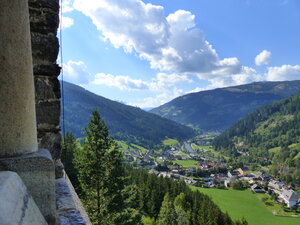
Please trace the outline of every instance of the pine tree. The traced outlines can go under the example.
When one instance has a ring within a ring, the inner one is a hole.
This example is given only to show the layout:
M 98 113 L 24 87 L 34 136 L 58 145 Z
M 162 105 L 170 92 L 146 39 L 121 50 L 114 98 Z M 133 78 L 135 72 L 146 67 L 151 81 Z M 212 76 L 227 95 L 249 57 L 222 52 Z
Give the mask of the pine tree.
M 78 150 L 76 154 L 76 158 L 75 162 L 79 172 L 78 175 L 83 194 L 83 199 L 90 217 L 93 222 L 93 224 L 106 225 L 126 224 L 127 212 L 124 208 L 124 199 L 121 191 L 124 189 L 124 169 L 122 163 L 122 155 L 114 143 L 113 139 L 109 138 L 109 132 L 106 125 L 100 116 L 98 111 L 94 110 L 90 121 L 85 131 L 87 135 L 85 139 L 83 148 Z
M 173 206 L 173 202 L 171 200 L 169 196 L 169 193 L 167 193 L 164 197 L 158 218 L 157 223 L 157 225 L 177 225 L 177 218 L 175 210 Z
M 180 225 L 190 225 L 190 216 L 191 218 L 190 206 L 187 201 L 186 199 L 186 195 L 184 193 L 180 193 L 175 199 L 174 202 L 174 206 L 177 217 L 177 224 Z

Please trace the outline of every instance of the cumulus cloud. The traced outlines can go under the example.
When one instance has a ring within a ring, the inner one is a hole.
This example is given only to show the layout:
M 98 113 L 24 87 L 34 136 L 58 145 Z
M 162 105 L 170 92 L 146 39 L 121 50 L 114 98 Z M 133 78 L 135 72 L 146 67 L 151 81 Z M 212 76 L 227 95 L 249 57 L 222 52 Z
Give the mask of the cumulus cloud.
M 92 19 L 97 28 L 102 34 L 104 39 L 108 41 L 117 48 L 122 47 L 127 52 L 136 52 L 140 57 L 149 61 L 152 68 L 158 69 L 162 71 L 187 72 L 206 72 L 212 70 L 218 62 L 217 54 L 210 44 L 205 40 L 203 32 L 199 29 L 195 27 L 195 17 L 192 13 L 183 10 L 179 10 L 165 17 L 164 7 L 144 3 L 140 0 L 74 0 L 74 7 Z
M 154 79 L 151 80 L 153 81 L 149 83 L 150 90 L 155 91 L 165 91 L 174 88 L 176 83 L 186 82 L 190 83 L 194 81 L 190 80 L 186 74 L 178 74 L 174 73 L 170 74 L 166 73 L 158 73 Z
M 116 87 L 122 90 L 142 90 L 149 89 L 149 85 L 148 83 L 141 80 L 137 80 L 133 79 L 128 76 L 120 76 L 102 73 L 99 73 L 95 75 L 95 78 L 93 82 L 91 83 L 104 85 L 112 87 Z
M 130 105 L 137 106 L 141 108 L 151 108 L 156 107 L 165 103 L 175 98 L 184 94 L 184 91 L 175 87 L 172 88 L 164 92 L 158 94 L 153 97 L 150 97 L 144 98 L 142 102 L 139 102 L 129 103 Z
M 65 13 L 72 12 L 74 9 L 73 4 L 73 0 L 63 0 L 62 3 L 62 12 Z
M 70 82 L 82 85 L 82 84 L 86 84 L 90 82 L 92 78 L 91 74 L 88 71 L 88 69 L 85 63 L 81 61 L 71 61 L 71 60 L 66 63 L 68 64 L 63 64 L 64 80 Z
M 205 88 L 197 87 L 194 89 L 186 92 L 185 94 L 196 93 L 201 91 L 208 90 Z
M 260 74 L 254 69 L 250 67 L 245 66 L 241 66 L 237 73 L 229 73 L 226 68 L 226 70 L 216 70 L 209 74 L 198 74 L 199 79 L 201 79 L 208 80 L 211 84 L 206 87 L 206 89 L 211 89 L 229 86 L 239 85 L 263 80 L 263 76 Z
M 188 11 L 180 10 L 165 16 L 165 12 L 162 6 L 147 4 L 140 0 L 74 0 L 74 8 L 92 19 L 93 22 L 101 33 L 103 39 L 109 42 L 116 48 L 122 48 L 129 53 L 133 52 L 141 58 L 149 61 L 151 68 L 160 70 L 169 76 L 169 83 L 176 73 L 184 82 L 187 74 L 195 74 L 201 77 L 205 77 L 216 84 L 221 83 L 227 84 L 231 80 L 235 80 L 237 83 L 251 79 L 248 77 L 253 73 L 248 73 L 244 75 L 245 70 L 236 57 L 221 59 L 213 48 L 205 38 L 203 32 L 195 25 L 195 15 Z M 159 81 L 153 85 L 166 84 Z M 257 80 L 254 76 L 253 80 Z
M 283 65 L 279 67 L 269 67 L 267 72 L 266 75 L 266 79 L 269 81 L 276 81 L 293 80 L 299 80 L 300 78 L 300 65 L 294 65 L 296 66 L 288 65 Z
M 65 29 L 70 27 L 74 25 L 74 19 L 71 19 L 73 18 L 63 16 L 62 19 L 60 16 L 60 26 L 62 26 L 62 29 Z
M 267 51 L 268 50 L 263 50 L 262 52 L 258 54 L 255 58 L 255 63 L 257 66 L 266 65 L 270 62 L 271 56 L 271 52 Z

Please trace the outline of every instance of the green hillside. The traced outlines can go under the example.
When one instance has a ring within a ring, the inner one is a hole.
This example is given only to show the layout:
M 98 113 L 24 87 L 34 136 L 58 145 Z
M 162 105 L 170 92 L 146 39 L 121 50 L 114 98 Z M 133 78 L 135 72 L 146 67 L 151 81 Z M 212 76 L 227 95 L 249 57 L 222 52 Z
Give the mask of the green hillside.
M 289 96 L 300 91 L 300 81 L 285 81 L 281 82 L 260 82 L 244 85 L 199 92 L 186 95 L 177 98 L 163 105 L 153 109 L 150 112 L 175 121 L 184 124 L 199 128 L 205 131 L 220 131 L 224 130 L 249 113 L 258 108 L 264 105 L 271 103 Z
M 258 109 L 248 115 L 244 118 L 240 120 L 233 126 L 224 132 L 214 140 L 214 145 L 217 150 L 222 151 L 228 155 L 237 157 L 238 156 L 243 163 L 257 164 L 263 166 L 269 166 L 273 174 L 274 175 L 291 184 L 300 187 L 300 143 L 300 116 L 300 93 Z
M 175 122 L 144 111 L 139 108 L 130 106 L 99 96 L 71 83 L 64 82 L 65 128 L 66 131 L 70 131 L 77 137 L 84 137 L 84 128 L 88 123 L 92 110 L 97 108 L 105 121 L 109 129 L 111 134 L 114 138 L 146 146 L 150 146 L 161 143 L 165 138 L 172 138 L 180 140 L 187 139 L 194 136 L 195 132 L 190 128 L 179 124 Z

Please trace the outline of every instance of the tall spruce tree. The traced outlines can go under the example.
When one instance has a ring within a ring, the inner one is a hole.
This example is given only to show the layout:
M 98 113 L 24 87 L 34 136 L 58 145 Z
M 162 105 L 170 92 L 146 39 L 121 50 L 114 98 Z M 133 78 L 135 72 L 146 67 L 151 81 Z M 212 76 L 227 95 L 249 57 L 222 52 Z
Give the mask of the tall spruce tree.
M 157 225 L 177 225 L 177 216 L 173 205 L 173 201 L 170 198 L 169 193 L 166 193 L 163 200 L 159 215 L 158 216 Z
M 119 150 L 117 149 L 113 139 L 109 138 L 109 132 L 105 123 L 97 110 L 94 110 L 87 128 L 85 130 L 86 136 L 84 143 L 83 148 L 78 150 L 76 156 L 75 164 L 78 170 L 78 176 L 83 193 L 83 199 L 88 212 L 93 224 L 106 225 L 126 224 L 125 221 L 121 222 L 126 216 L 123 212 L 124 200 L 122 196 L 122 191 L 124 188 L 123 176 L 124 178 L 124 169 L 122 165 L 122 156 Z

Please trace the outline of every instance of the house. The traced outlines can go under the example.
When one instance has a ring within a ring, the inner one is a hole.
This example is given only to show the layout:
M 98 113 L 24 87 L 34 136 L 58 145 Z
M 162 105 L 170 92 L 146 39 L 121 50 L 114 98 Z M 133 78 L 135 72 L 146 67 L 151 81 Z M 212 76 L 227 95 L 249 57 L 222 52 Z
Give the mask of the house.
M 228 187 L 233 183 L 239 180 L 234 176 L 232 176 L 230 177 L 226 179 L 225 179 L 224 183 L 225 187 Z
M 274 180 L 270 180 L 268 187 L 272 188 L 270 189 L 275 189 L 280 191 L 283 187 L 285 185 L 284 182 L 282 182 Z
M 300 197 L 295 191 L 291 190 L 284 190 L 279 197 L 282 198 L 285 203 L 288 207 L 292 207 L 296 206 L 299 202 L 300 201 Z
M 237 170 L 241 176 L 245 176 L 249 175 L 250 170 L 248 169 L 250 168 L 245 167 L 244 168 L 240 168 Z
M 228 175 L 229 178 L 233 177 L 237 177 L 238 176 L 238 172 L 236 171 L 228 171 L 227 175 Z
M 260 187 L 256 184 L 254 184 L 251 186 L 251 190 L 255 193 L 265 193 L 265 191 Z

